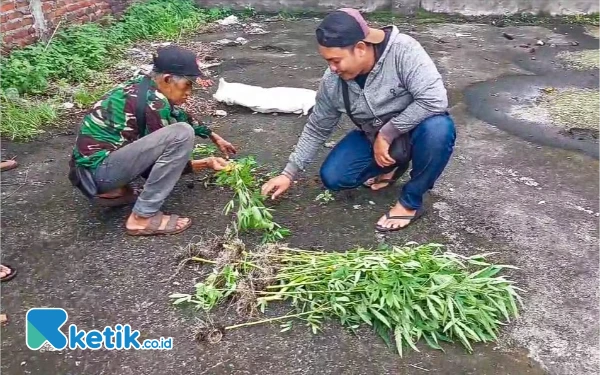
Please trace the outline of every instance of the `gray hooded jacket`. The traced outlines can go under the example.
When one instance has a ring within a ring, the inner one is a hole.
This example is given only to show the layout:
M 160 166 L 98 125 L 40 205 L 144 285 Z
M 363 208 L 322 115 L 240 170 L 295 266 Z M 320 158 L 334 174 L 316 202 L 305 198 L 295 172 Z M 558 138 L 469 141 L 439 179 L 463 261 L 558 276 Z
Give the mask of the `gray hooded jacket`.
M 373 127 L 372 131 L 379 132 L 390 144 L 398 136 L 411 130 L 428 117 L 446 112 L 448 104 L 447 95 L 441 76 L 432 60 L 421 45 L 411 36 L 400 33 L 397 27 L 393 26 L 386 48 L 368 76 L 363 91 L 355 81 L 348 81 L 350 102 L 352 114 L 357 121 L 367 125 L 367 129 L 363 128 L 367 133 L 369 125 Z M 346 112 L 343 100 L 341 79 L 328 68 L 324 74 L 317 93 L 316 102 L 295 148 L 283 173 L 294 179 L 313 160 L 317 152 L 332 134 L 342 115 Z M 384 117 L 390 118 L 390 114 L 396 114 L 386 122 L 380 119 Z

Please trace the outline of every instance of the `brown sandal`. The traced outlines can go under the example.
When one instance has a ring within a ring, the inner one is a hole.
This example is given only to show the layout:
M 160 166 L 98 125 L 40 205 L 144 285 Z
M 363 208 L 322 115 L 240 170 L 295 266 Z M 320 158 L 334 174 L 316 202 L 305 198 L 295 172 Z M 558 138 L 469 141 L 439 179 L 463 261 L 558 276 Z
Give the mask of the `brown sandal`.
M 97 197 L 94 198 L 93 201 L 100 206 L 107 207 L 117 207 L 129 205 L 134 204 L 142 191 L 138 189 L 128 188 L 126 194 L 115 198 Z
M 160 210 L 157 214 L 150 218 L 148 224 L 145 228 L 141 229 L 137 229 L 133 230 L 127 229 L 127 234 L 133 236 L 142 236 L 165 235 L 172 235 L 180 233 L 186 230 L 190 227 L 192 223 L 191 218 L 188 223 L 188 224 L 181 228 L 177 230 L 177 220 L 179 219 L 179 215 L 171 214 L 166 226 L 165 229 L 158 229 L 161 225 L 164 214 Z

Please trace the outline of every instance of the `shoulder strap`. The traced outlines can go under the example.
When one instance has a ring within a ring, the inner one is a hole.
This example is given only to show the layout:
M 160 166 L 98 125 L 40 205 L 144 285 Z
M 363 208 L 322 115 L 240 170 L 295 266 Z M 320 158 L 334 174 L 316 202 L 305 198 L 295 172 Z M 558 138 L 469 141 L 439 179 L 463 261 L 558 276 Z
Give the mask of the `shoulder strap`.
M 349 89 L 348 85 L 346 81 L 340 78 L 342 85 L 342 93 L 344 104 L 346 111 L 346 112 L 350 119 L 354 124 L 360 128 L 361 127 L 359 123 L 357 123 L 353 116 L 351 112 L 350 106 L 349 95 Z
M 136 109 L 136 121 L 138 128 L 138 133 L 140 137 L 144 136 L 146 133 L 146 124 L 145 109 L 147 105 L 147 94 L 150 84 L 149 77 L 145 76 L 140 83 L 138 90 L 137 96 Z

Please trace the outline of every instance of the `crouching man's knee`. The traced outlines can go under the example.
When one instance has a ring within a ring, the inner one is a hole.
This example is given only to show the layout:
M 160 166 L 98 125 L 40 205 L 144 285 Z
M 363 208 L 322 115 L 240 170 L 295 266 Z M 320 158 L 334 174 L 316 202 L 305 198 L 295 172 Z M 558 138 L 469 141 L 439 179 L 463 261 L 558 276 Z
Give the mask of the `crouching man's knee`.
M 193 144 L 195 137 L 194 129 L 191 125 L 185 122 L 180 122 L 175 124 L 167 126 L 172 129 L 171 130 L 173 134 L 176 141 L 183 142 L 188 142 Z
M 334 170 L 327 165 L 323 165 L 320 170 L 320 177 L 321 181 L 325 188 L 331 191 L 338 191 L 344 189 L 344 185 L 345 183 L 339 174 Z

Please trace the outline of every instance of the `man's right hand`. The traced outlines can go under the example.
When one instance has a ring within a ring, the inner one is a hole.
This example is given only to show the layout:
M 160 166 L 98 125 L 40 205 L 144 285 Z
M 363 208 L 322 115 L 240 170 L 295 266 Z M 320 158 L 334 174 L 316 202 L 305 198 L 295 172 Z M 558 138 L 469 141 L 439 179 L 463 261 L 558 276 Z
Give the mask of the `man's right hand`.
M 208 168 L 218 171 L 225 169 L 230 162 L 220 157 L 208 157 L 198 160 L 192 160 L 192 167 L 195 173 Z
M 291 185 L 292 181 L 290 178 L 282 174 L 267 181 L 262 187 L 262 195 L 266 196 L 272 192 L 273 192 L 271 199 L 275 199 L 289 189 Z

